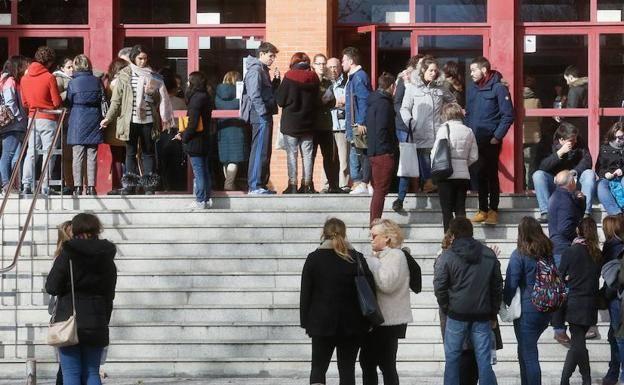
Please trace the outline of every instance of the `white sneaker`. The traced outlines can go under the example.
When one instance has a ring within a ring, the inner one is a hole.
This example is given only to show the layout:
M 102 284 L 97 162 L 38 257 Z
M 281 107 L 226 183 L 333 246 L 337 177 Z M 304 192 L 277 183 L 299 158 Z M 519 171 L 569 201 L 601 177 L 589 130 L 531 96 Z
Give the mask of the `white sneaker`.
M 200 202 L 194 201 L 188 205 L 187 208 L 192 210 L 196 210 L 205 209 L 205 202 Z
M 368 189 L 366 184 L 364 183 L 359 183 L 355 188 L 351 190 L 349 194 L 354 195 L 364 194 L 368 194 Z
M 368 184 L 368 194 L 373 195 L 374 192 L 372 184 Z
M 207 201 L 203 202 L 204 204 L 204 209 L 208 209 L 212 208 L 213 204 L 213 203 L 212 199 L 208 199 Z

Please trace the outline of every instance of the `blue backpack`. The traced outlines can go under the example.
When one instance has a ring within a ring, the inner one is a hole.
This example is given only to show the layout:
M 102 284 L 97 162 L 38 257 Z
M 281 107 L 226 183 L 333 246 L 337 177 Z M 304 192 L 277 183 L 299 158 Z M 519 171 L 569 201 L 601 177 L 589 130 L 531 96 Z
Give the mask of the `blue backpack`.
M 616 202 L 620 208 L 624 208 L 624 187 L 621 182 L 621 178 L 613 178 L 613 179 L 609 181 L 609 188 L 611 192 L 611 193 L 614 197 Z

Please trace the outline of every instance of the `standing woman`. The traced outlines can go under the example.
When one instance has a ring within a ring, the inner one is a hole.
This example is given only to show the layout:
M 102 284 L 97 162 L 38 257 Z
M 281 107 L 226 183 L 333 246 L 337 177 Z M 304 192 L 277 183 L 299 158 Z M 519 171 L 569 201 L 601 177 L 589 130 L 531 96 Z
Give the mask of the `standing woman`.
M 116 136 L 117 120 L 115 119 L 108 124 L 104 131 L 104 141 L 109 145 L 112 157 L 111 168 L 110 172 L 112 184 L 112 190 L 107 194 L 112 195 L 117 195 L 121 193 L 122 184 L 121 183 L 125 158 L 125 142 L 120 140 Z M 106 93 L 107 99 L 110 100 L 114 89 L 117 85 L 119 72 L 124 68 L 128 66 L 128 62 L 120 58 L 116 58 L 109 65 L 107 74 L 108 82 Z
M 582 219 L 577 228 L 577 236 L 570 247 L 563 252 L 559 270 L 560 274 L 566 281 L 569 291 L 565 320 L 569 323 L 571 335 L 571 345 L 568 351 L 562 372 L 561 385 L 569 385 L 571 377 L 578 365 L 583 385 L 591 385 L 591 372 L 585 336 L 591 325 L 596 325 L 597 319 L 597 297 L 599 289 L 599 283 L 601 260 L 601 252 L 599 245 L 596 222 L 589 217 Z
M 64 107 L 68 108 L 68 113 L 70 113 L 67 98 L 67 91 L 69 83 L 73 78 L 74 68 L 73 58 L 69 57 L 65 57 L 62 61 L 57 70 L 52 73 L 55 77 L 59 93 L 61 97 Z M 74 183 L 72 169 L 72 148 L 67 143 L 68 127 L 68 123 L 66 119 L 63 129 L 63 165 L 62 163 L 63 170 L 64 194 L 71 194 L 71 189 L 73 189 Z
M 609 215 L 615 215 L 621 213 L 622 209 L 618 204 L 614 196 L 610 187 L 610 181 L 617 181 L 622 183 L 624 172 L 624 122 L 620 122 L 615 123 L 606 134 L 604 143 L 600 147 L 598 158 L 596 164 L 596 172 L 599 178 L 597 185 L 597 194 L 600 202 Z
M 70 266 L 73 271 L 73 280 L 75 291 L 75 305 L 79 344 L 74 346 L 60 347 L 59 351 L 64 385 L 101 385 L 99 369 L 103 348 L 109 345 L 109 332 L 108 325 L 112 314 L 117 274 L 114 258 L 116 251 L 115 245 L 107 240 L 99 239 L 99 235 L 102 231 L 102 226 L 98 218 L 93 214 L 81 213 L 72 218 L 72 239 L 63 244 L 61 253 L 55 260 L 46 280 L 46 291 L 50 294 L 58 297 L 55 322 L 67 320 L 73 313 Z
M 196 71 L 189 75 L 185 99 L 187 105 L 188 127 L 184 132 L 177 134 L 175 138 L 182 141 L 184 148 L 190 159 L 194 176 L 196 200 L 188 206 L 192 209 L 208 209 L 212 207 L 212 200 L 210 199 L 212 180 L 211 179 L 209 159 L 209 131 L 211 124 L 212 100 L 208 93 L 208 85 L 206 75 L 202 72 Z
M 10 110 L 14 117 L 10 123 L 0 129 L 0 138 L 2 141 L 2 154 L 0 158 L 0 176 L 2 184 L 2 191 L 5 195 L 10 189 L 9 182 L 19 154 L 27 126 L 28 121 L 26 112 L 21 102 L 20 82 L 29 64 L 27 59 L 21 55 L 10 57 L 4 64 L 0 80 L 0 87 L 4 103 Z
M 443 214 L 444 233 L 448 230 L 450 220 L 454 217 L 466 217 L 465 202 L 470 178 L 469 167 L 478 160 L 478 147 L 473 131 L 462 123 L 464 116 L 461 106 L 456 103 L 444 104 L 442 111 L 442 118 L 444 122 L 438 130 L 432 153 L 432 159 L 435 155 L 440 140 L 447 139 L 450 147 L 453 174 L 447 179 L 438 181 L 439 196 Z
M 518 356 L 521 380 L 521 385 L 541 385 L 541 372 L 538 349 L 538 339 L 548 326 L 551 317 L 549 313 L 539 312 L 531 302 L 531 298 L 535 281 L 538 261 L 543 258 L 553 259 L 551 240 L 544 234 L 541 226 L 537 220 L 531 217 L 523 217 L 518 227 L 518 236 L 517 247 L 511 255 L 507 269 L 504 290 L 504 302 L 509 306 L 519 287 L 521 295 L 521 318 L 514 320 L 514 330 L 518 344 Z
M 71 111 L 69 119 L 68 137 L 67 144 L 72 146 L 73 164 L 74 196 L 80 196 L 83 191 L 83 165 L 86 157 L 87 181 L 86 195 L 96 195 L 95 187 L 97 171 L 97 153 L 98 145 L 103 142 L 103 131 L 99 124 L 102 116 L 101 103 L 105 93 L 100 79 L 93 75 L 91 63 L 87 56 L 81 54 L 74 58 L 74 77 L 67 87 L 67 102 Z
M 405 254 L 401 249 L 404 236 L 398 224 L 391 220 L 379 218 L 373 221 L 370 232 L 373 257 L 367 258 L 375 283 L 377 300 L 385 322 L 366 335 L 360 356 L 360 365 L 362 369 L 364 385 L 378 385 L 377 366 L 382 370 L 384 385 L 399 385 L 399 379 L 396 367 L 396 358 L 398 346 L 398 339 L 405 338 L 407 323 L 413 322 L 410 299 L 410 275 Z
M 105 119 L 101 123 L 101 127 L 106 127 L 113 119 L 117 118 L 117 138 L 126 142 L 126 175 L 129 181 L 127 193 L 134 193 L 139 172 L 137 161 L 137 149 L 141 147 L 143 183 L 146 193 L 150 194 L 154 192 L 155 186 L 149 179 L 157 179 L 155 164 L 155 141 L 159 136 L 161 129 L 167 129 L 173 126 L 174 122 L 172 109 L 167 90 L 163 82 L 148 65 L 149 56 L 147 50 L 141 45 L 135 45 L 129 55 L 130 65 L 119 72 L 117 85 L 114 89 L 109 109 Z
M 321 245 L 313 252 L 309 254 L 304 265 L 301 280 L 300 305 L 300 325 L 312 339 L 312 355 L 310 384 L 325 384 L 327 371 L 334 350 L 337 349 L 337 363 L 341 385 L 355 385 L 355 363 L 362 339 L 371 326 L 363 316 L 360 309 L 354 280 L 357 274 L 358 260 L 362 266 L 370 287 L 374 287 L 374 279 L 362 254 L 354 250 L 346 238 L 346 227 L 343 221 L 336 218 L 330 218 L 325 222 L 321 239 Z

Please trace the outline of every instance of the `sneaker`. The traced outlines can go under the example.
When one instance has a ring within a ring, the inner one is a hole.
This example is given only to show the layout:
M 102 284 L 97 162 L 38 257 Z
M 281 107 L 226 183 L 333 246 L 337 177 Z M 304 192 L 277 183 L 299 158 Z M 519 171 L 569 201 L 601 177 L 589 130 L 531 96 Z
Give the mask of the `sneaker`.
M 489 225 L 497 225 L 498 223 L 498 215 L 497 211 L 493 210 L 489 210 L 487 214 L 487 218 L 484 222 L 484 224 Z
M 570 338 L 565 331 L 561 331 L 563 332 L 555 332 L 553 338 L 559 343 L 565 347 L 568 348 L 570 347 Z
M 488 217 L 488 214 L 484 211 L 479 210 L 471 219 L 471 222 L 476 223 L 480 223 L 486 221 Z
M 206 207 L 205 202 L 202 202 L 194 201 L 188 205 L 187 208 L 193 210 L 198 210 L 205 209 Z
M 374 191 L 372 184 L 369 183 L 368 186 L 368 193 L 369 195 L 373 195 Z
M 351 188 L 348 186 L 344 186 L 340 188 L 343 192 L 348 194 L 349 192 L 350 194 Z
M 207 201 L 203 202 L 204 204 L 204 208 L 207 209 L 211 209 L 213 207 L 213 203 L 212 199 L 208 199 Z
M 392 203 L 392 207 L 393 211 L 398 212 L 402 212 L 403 210 L 403 201 L 399 199 L 397 199 Z
M 262 188 L 257 188 L 259 189 L 251 190 L 248 193 L 248 195 L 269 195 L 276 194 L 276 192 L 268 189 Z
M 548 214 L 546 213 L 541 213 L 539 218 L 537 220 L 538 222 L 543 224 L 548 223 Z
M 368 188 L 366 184 L 362 183 L 361 183 L 351 190 L 349 194 L 354 195 L 364 194 L 368 194 Z

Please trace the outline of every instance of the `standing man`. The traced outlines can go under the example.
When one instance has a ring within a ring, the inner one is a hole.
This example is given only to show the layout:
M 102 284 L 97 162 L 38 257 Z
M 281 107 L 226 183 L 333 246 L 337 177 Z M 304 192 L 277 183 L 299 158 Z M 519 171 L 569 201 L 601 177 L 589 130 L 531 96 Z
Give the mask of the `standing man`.
M 514 120 L 514 112 L 508 87 L 501 83 L 502 76 L 499 72 L 492 70 L 490 62 L 485 57 L 477 57 L 471 63 L 470 70 L 473 83 L 468 87 L 466 105 L 466 125 L 472 129 L 476 137 L 479 150 L 479 159 L 477 169 L 479 204 L 479 210 L 472 219 L 473 222 L 494 225 L 498 224 L 498 211 L 500 188 L 498 174 L 499 155 L 503 139 Z
M 361 56 L 359 50 L 354 47 L 348 47 L 343 50 L 342 64 L 343 71 L 348 73 L 348 80 L 345 89 L 345 118 L 346 138 L 351 143 L 349 160 L 350 166 L 350 173 L 353 184 L 351 194 L 363 194 L 372 193 L 372 189 L 369 188 L 368 184 L 370 180 L 370 166 L 367 156 L 366 149 L 359 149 L 354 146 L 353 141 L 354 133 L 366 133 L 366 129 L 365 122 L 367 110 L 367 101 L 371 91 L 370 78 L 363 69 L 361 65 Z
M 280 83 L 280 72 L 275 68 L 272 81 L 269 68 L 273 63 L 279 50 L 272 44 L 264 41 L 258 48 L 257 58 L 249 55 L 246 60 L 246 72 L 240 110 L 241 119 L 252 125 L 252 139 L 248 173 L 248 193 L 253 195 L 262 194 L 276 194 L 267 188 L 270 175 L 270 161 L 272 150 L 273 117 L 277 112 L 277 104 L 275 98 L 275 92 Z
M 346 138 L 345 127 L 345 89 L 347 78 L 343 72 L 341 63 L 338 58 L 330 58 L 327 62 L 327 67 L 328 75 L 332 83 L 331 87 L 335 97 L 336 101 L 335 107 L 331 111 L 332 118 L 333 134 L 338 156 L 339 168 L 338 176 L 339 182 L 339 188 L 344 192 L 349 192 L 349 151 L 350 145 Z
M 566 101 L 565 108 L 588 108 L 588 78 L 581 76 L 579 69 L 575 65 L 570 65 L 564 70 L 564 74 L 563 76 L 569 88 Z M 562 119 L 577 127 L 583 137 L 587 138 L 587 118 L 583 117 L 568 117 Z

